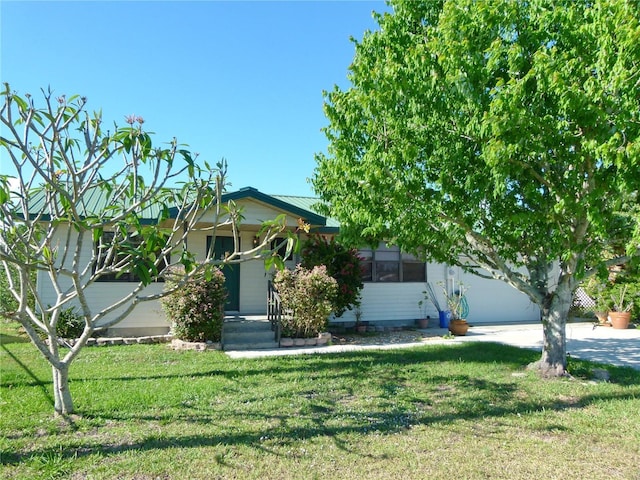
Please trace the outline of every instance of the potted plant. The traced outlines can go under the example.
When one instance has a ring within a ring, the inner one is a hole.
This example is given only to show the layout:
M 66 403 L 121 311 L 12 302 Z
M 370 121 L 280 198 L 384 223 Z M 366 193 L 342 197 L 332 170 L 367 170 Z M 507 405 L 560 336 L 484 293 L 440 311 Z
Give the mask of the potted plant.
M 611 323 L 609 319 L 609 312 L 613 309 L 613 305 L 611 299 L 608 294 L 604 286 L 605 285 L 600 285 L 597 290 L 595 297 L 596 302 L 594 314 L 597 319 L 597 325 L 610 327 Z
M 421 312 L 421 318 L 429 318 L 426 314 L 426 308 L 429 302 L 435 307 L 438 312 L 439 316 L 439 324 L 440 328 L 448 328 L 448 325 L 450 316 L 450 312 L 442 309 L 439 303 L 438 299 L 432 286 L 430 283 L 426 283 L 426 289 L 422 293 L 424 298 L 418 302 L 418 306 Z M 424 315 L 422 313 L 424 307 Z M 425 326 L 420 328 L 426 328 Z
M 423 290 L 423 294 L 426 297 L 422 299 L 418 302 L 418 306 L 420 315 L 416 322 L 419 328 L 423 329 L 428 327 L 429 320 L 430 318 L 427 314 L 427 308 L 430 300 L 427 296 L 427 292 Z
M 362 311 L 360 306 L 359 304 L 355 307 L 354 312 L 354 314 L 356 321 L 355 327 L 357 332 L 362 333 L 366 332 L 367 326 L 362 321 Z
M 633 306 L 633 301 L 624 298 L 627 294 L 627 287 L 626 283 L 621 285 L 617 285 L 613 287 L 611 296 L 612 304 L 612 308 L 608 316 L 614 329 L 626 329 L 629 327 L 631 316 L 631 310 Z
M 428 328 L 429 324 L 430 316 L 426 315 L 427 314 L 422 315 L 422 310 L 421 312 L 421 316 L 416 321 L 418 328 L 423 329 L 424 329 Z
M 587 283 L 583 285 L 585 292 L 592 297 L 595 303 L 593 313 L 597 317 L 596 325 L 606 327 L 611 327 L 611 322 L 609 319 L 609 313 L 613 306 L 611 302 L 610 292 L 604 282 L 597 278 L 593 277 Z
M 448 291 L 446 286 L 442 286 L 447 303 L 448 308 L 451 313 L 451 318 L 449 321 L 449 331 L 454 335 L 461 336 L 466 335 L 469 326 L 466 320 L 468 313 L 468 305 L 466 300 L 465 293 L 468 289 L 461 283 L 459 283 L 457 289 L 450 293 Z

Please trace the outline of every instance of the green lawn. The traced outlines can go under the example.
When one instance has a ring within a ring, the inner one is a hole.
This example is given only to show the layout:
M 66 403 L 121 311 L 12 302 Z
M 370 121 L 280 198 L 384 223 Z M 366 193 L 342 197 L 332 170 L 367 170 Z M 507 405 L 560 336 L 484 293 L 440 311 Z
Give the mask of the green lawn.
M 640 479 L 640 371 L 607 366 L 612 379 L 607 383 L 591 381 L 592 363 L 573 361 L 569 364 L 575 379 L 543 380 L 523 368 L 540 356 L 536 352 L 492 344 L 427 345 L 407 350 L 376 351 L 232 361 L 220 352 L 174 352 L 165 345 L 142 345 L 86 348 L 72 367 L 72 391 L 79 415 L 69 419 L 53 418 L 49 369 L 30 344 L 2 323 L 0 425 L 1 478 L 139 479 L 286 478 L 357 479 L 468 478 L 515 479 Z

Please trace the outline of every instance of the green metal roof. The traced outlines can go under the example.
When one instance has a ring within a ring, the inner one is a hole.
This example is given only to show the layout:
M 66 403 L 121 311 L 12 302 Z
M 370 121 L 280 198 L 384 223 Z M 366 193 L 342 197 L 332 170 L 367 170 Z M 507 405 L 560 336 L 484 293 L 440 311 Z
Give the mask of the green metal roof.
M 235 192 L 227 193 L 222 196 L 222 201 L 226 202 L 230 200 L 236 200 L 248 198 L 252 198 L 280 210 L 284 210 L 302 218 L 312 225 L 326 226 L 326 217 L 320 215 L 310 208 L 304 208 L 308 206 L 299 203 L 295 203 L 285 200 L 286 197 L 265 194 L 252 187 L 245 187 Z
M 280 210 L 286 211 L 303 219 L 315 227 L 315 231 L 326 233 L 337 233 L 339 229 L 339 224 L 336 220 L 319 214 L 316 205 L 321 201 L 313 197 L 278 195 L 267 195 L 251 187 L 246 187 L 237 191 L 226 193 L 222 196 L 222 201 L 225 203 L 231 200 L 253 199 L 266 204 Z M 95 216 L 104 216 L 110 205 L 110 199 L 103 189 L 96 187 L 88 190 L 84 196 L 82 204 L 76 206 L 80 215 L 84 217 Z M 45 208 L 45 190 L 37 190 L 30 197 L 30 210 L 32 218 Z M 156 203 L 145 208 L 142 213 L 142 218 L 149 222 L 153 222 L 160 217 L 162 206 Z M 40 218 L 45 222 L 50 219 L 49 215 L 44 215 Z M 176 208 L 169 206 L 172 211 Z
M 321 202 L 320 198 L 313 197 L 278 195 L 272 195 L 272 197 L 276 198 L 286 203 L 297 206 L 299 208 L 309 211 L 317 212 L 317 207 Z M 340 226 L 339 222 L 337 220 L 330 217 L 323 217 L 326 219 L 326 223 L 325 227 L 328 231 L 333 230 L 338 231 Z
M 105 214 L 112 205 L 111 200 L 104 190 L 98 187 L 91 187 L 82 197 L 82 203 L 74 205 L 80 217 L 98 217 L 103 216 L 109 219 L 109 215 Z M 30 214 L 32 218 L 44 211 L 47 212 L 46 199 L 46 193 L 44 189 L 39 189 L 31 193 L 29 201 Z M 160 217 L 161 211 L 163 206 L 157 203 L 145 207 L 141 213 L 142 223 L 155 221 Z M 41 220 L 46 221 L 50 220 L 50 215 L 47 213 L 41 216 Z

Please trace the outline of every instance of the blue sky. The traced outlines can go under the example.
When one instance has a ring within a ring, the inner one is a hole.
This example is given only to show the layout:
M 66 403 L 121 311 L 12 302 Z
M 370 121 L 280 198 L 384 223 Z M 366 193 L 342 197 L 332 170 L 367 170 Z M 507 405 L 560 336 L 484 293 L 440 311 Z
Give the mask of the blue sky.
M 90 110 L 102 109 L 105 122 L 123 125 L 125 115 L 134 114 L 144 117 L 146 129 L 155 132 L 154 142 L 165 142 L 175 137 L 211 164 L 224 157 L 228 160 L 231 191 L 249 185 L 267 194 L 313 195 L 312 187 L 307 181 L 315 168 L 314 153 L 326 150 L 327 142 L 321 130 L 328 123 L 324 115 L 322 90 L 331 90 L 335 84 L 348 87 L 347 70 L 355 52 L 350 37 L 361 39 L 364 32 L 378 28 L 371 11 L 386 11 L 384 1 L 290 1 L 286 2 L 198 1 L 29 2 L 1 0 L 0 4 L 1 40 L 0 78 L 18 92 L 37 94 L 41 88 L 50 86 L 57 94 L 80 94 L 88 97 Z M 3 173 L 7 169 L 6 160 L 1 160 Z

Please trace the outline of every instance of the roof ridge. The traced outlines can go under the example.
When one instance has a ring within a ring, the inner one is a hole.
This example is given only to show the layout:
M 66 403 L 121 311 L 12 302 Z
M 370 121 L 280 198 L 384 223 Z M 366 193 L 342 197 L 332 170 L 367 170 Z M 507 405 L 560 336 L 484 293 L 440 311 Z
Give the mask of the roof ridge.
M 315 199 L 320 200 L 320 197 L 315 196 L 303 195 L 282 194 L 281 194 L 270 194 L 270 196 L 289 197 L 306 198 L 311 199 Z

